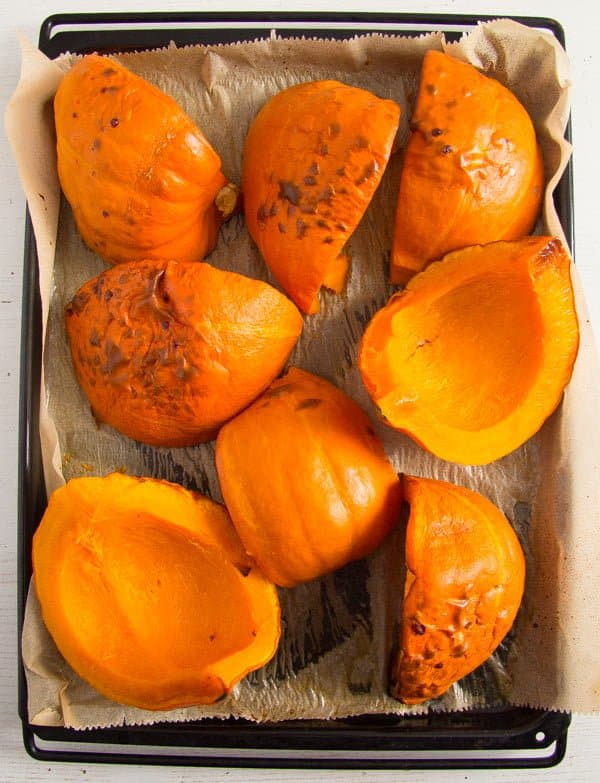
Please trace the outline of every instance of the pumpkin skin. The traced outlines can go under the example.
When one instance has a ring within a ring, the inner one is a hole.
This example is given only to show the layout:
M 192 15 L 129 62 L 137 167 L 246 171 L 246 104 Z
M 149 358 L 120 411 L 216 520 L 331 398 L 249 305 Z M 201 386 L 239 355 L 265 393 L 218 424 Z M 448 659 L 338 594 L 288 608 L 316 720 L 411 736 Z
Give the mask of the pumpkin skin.
M 406 151 L 401 175 L 390 268 L 391 282 L 402 285 L 429 263 L 458 248 L 497 241 L 518 239 L 530 233 L 535 223 L 542 201 L 544 181 L 543 163 L 534 128 L 528 113 L 513 94 L 497 81 L 480 73 L 472 66 L 440 52 L 432 50 L 427 52 L 423 62 L 419 93 L 411 124 L 412 132 Z
M 216 447 L 216 464 L 223 498 L 246 550 L 269 580 L 283 587 L 290 587 L 333 571 L 351 561 L 366 556 L 378 546 L 399 519 L 401 500 L 400 484 L 364 411 L 348 396 L 324 379 L 292 366 L 284 377 L 275 381 L 259 399 L 220 430 Z
M 280 372 L 300 334 L 303 324 L 301 315 L 291 301 L 268 284 L 198 262 L 149 261 L 124 263 L 109 269 L 83 285 L 66 308 L 66 326 L 76 375 L 97 419 L 107 423 L 133 439 L 156 446 L 185 446 L 212 439 L 220 425 L 256 398 Z
M 416 704 L 441 695 L 455 682 L 474 670 L 491 655 L 511 628 L 522 600 L 525 580 L 525 559 L 518 539 L 511 525 L 495 505 L 478 493 L 443 481 L 402 476 L 404 496 L 410 507 L 405 546 L 407 567 L 398 652 L 393 656 L 390 693 L 405 704 Z
M 508 454 L 534 435 L 557 406 L 570 379 L 578 348 L 579 334 L 570 275 L 570 259 L 559 239 L 535 236 L 512 242 L 501 242 L 454 251 L 413 278 L 404 290 L 397 293 L 373 318 L 362 337 L 358 362 L 365 386 L 388 424 L 407 434 L 432 453 L 447 461 L 468 464 L 485 464 Z
M 393 101 L 381 99 L 367 91 L 330 80 L 299 84 L 278 93 L 266 103 L 255 118 L 246 137 L 243 155 L 242 186 L 247 227 L 266 263 L 286 292 L 304 313 L 316 313 L 319 309 L 318 293 L 322 286 L 339 293 L 344 286 L 349 262 L 340 252 L 356 228 L 372 198 L 388 162 L 399 121 L 400 109 Z
M 103 477 L 74 478 L 54 493 L 33 539 L 33 565 L 35 585 L 46 626 L 65 659 L 78 674 L 108 699 L 148 710 L 162 710 L 217 701 L 249 672 L 264 665 L 275 654 L 280 634 L 280 611 L 276 590 L 246 557 L 225 508 L 201 495 L 164 481 L 113 474 Z
M 171 97 L 111 59 L 88 54 L 66 74 L 58 88 L 54 102 L 59 180 L 65 196 L 71 206 L 78 229 L 87 245 L 110 263 L 156 258 L 189 261 L 202 260 L 215 246 L 223 217 L 215 205 L 216 196 L 226 184 L 219 157 L 200 130 Z

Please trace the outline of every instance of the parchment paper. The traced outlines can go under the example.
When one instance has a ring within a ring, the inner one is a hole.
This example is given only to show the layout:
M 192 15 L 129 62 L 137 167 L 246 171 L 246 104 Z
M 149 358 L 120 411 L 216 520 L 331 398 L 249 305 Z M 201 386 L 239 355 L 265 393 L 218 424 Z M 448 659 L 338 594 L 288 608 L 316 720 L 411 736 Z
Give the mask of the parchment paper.
M 121 55 L 116 59 L 174 96 L 200 126 L 220 154 L 227 177 L 239 183 L 243 141 L 251 119 L 268 97 L 292 83 L 318 78 L 336 78 L 396 100 L 403 109 L 396 150 L 372 204 L 347 248 L 353 260 L 348 284 L 342 296 L 322 294 L 322 313 L 305 319 L 304 332 L 290 362 L 320 374 L 342 387 L 369 412 L 397 471 L 440 478 L 477 489 L 499 505 L 516 528 L 527 554 L 527 593 L 515 627 L 490 661 L 430 705 L 410 709 L 386 696 L 390 646 L 402 591 L 402 531 L 400 527 L 375 554 L 330 576 L 281 592 L 284 634 L 274 661 L 248 677 L 219 705 L 156 713 L 124 707 L 105 700 L 74 674 L 57 651 L 43 625 L 33 588 L 28 598 L 22 648 L 28 683 L 30 720 L 35 723 L 88 727 L 235 715 L 257 720 L 334 717 L 368 713 L 399 713 L 513 704 L 587 712 L 600 710 L 600 618 L 596 598 L 598 591 L 600 476 L 597 454 L 600 372 L 581 290 L 574 270 L 581 335 L 580 355 L 562 406 L 538 434 L 516 452 L 486 467 L 464 467 L 440 461 L 377 420 L 355 365 L 357 343 L 371 316 L 390 296 L 387 273 L 400 168 L 423 52 L 432 47 L 446 49 L 496 77 L 516 93 L 533 117 L 544 154 L 548 186 L 543 215 L 536 231 L 562 236 L 551 194 L 571 151 L 563 136 L 569 109 L 569 68 L 566 56 L 552 36 L 504 20 L 480 26 L 458 43 L 448 45 L 439 34 L 417 39 L 374 35 L 342 42 L 280 38 L 246 44 L 187 48 Z M 135 443 L 105 426 L 97 427 L 74 377 L 64 330 L 63 308 L 79 286 L 106 266 L 82 243 L 57 183 L 51 98 L 73 59 L 67 56 L 54 64 L 25 45 L 22 79 L 7 110 L 6 123 L 32 215 L 39 257 L 44 330 L 43 388 L 40 409 L 45 479 L 49 491 L 75 475 L 104 474 L 115 469 L 174 480 L 220 499 L 212 444 L 186 449 L 157 449 Z M 276 283 L 265 268 L 239 215 L 226 225 L 209 263 Z

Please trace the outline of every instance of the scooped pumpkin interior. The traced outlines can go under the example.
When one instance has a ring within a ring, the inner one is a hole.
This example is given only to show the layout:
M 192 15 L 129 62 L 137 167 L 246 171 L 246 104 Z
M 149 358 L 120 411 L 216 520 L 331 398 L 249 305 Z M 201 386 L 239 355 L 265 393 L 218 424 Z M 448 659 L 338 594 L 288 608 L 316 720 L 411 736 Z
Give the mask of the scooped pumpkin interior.
M 72 209 L 77 226 L 86 244 L 110 263 L 153 258 L 192 261 L 202 260 L 215 246 L 224 215 L 214 202 L 227 181 L 221 170 L 221 160 L 200 129 L 172 98 L 113 59 L 96 55 L 88 55 L 79 60 L 64 77 L 57 91 L 54 104 L 57 139 L 57 164 L 61 187 Z
M 486 464 L 512 451 L 534 434 L 557 406 L 571 374 L 578 347 L 578 327 L 570 278 L 570 258 L 557 238 L 533 237 L 513 242 L 499 242 L 453 252 L 418 275 L 373 318 L 362 339 L 359 362 L 366 387 L 388 424 L 404 431 L 437 456 L 450 461 L 472 464 Z
M 224 507 L 204 497 L 167 482 L 113 474 L 106 477 L 74 479 L 54 493 L 32 543 L 35 584 L 45 624 L 65 659 L 82 678 L 111 700 L 152 710 L 215 702 L 249 671 L 264 665 L 274 654 L 279 638 L 279 605 L 275 588 L 257 570 L 245 554 Z
M 186 446 L 213 438 L 220 425 L 256 398 L 281 371 L 302 330 L 302 317 L 292 302 L 269 284 L 202 263 L 149 260 L 119 264 L 84 284 L 66 307 L 66 324 L 76 375 L 97 419 L 111 425 L 132 439 L 158 446 Z
M 533 124 L 526 110 L 513 93 L 496 80 L 481 73 L 471 65 L 438 51 L 429 50 L 424 57 L 416 106 L 411 121 L 411 133 L 402 168 L 390 268 L 392 283 L 403 284 L 429 263 L 458 248 L 497 241 L 518 239 L 530 233 L 540 209 L 544 182 L 544 167 Z
M 386 168 L 399 122 L 400 108 L 394 101 L 381 99 L 368 91 L 330 80 L 299 84 L 279 92 L 264 105 L 252 123 L 245 141 L 243 157 L 242 186 L 247 227 L 266 263 L 285 290 L 304 313 L 316 313 L 319 309 L 319 290 L 323 286 L 339 293 L 344 286 L 349 262 L 342 249 L 356 228 L 369 204 Z
M 437 480 L 402 476 L 404 498 L 410 507 L 405 546 L 407 574 L 402 607 L 398 650 L 394 653 L 391 670 L 391 694 L 407 704 L 416 704 L 441 695 L 454 683 L 482 664 L 495 650 L 512 626 L 522 599 L 525 579 L 525 558 L 515 531 L 500 510 L 484 496 L 466 488 Z

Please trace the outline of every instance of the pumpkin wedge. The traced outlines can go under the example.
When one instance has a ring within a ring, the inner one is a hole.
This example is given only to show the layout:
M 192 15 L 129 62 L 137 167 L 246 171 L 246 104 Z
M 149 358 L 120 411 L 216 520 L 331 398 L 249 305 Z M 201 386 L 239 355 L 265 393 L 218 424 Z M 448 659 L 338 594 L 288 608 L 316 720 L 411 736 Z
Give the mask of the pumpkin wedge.
M 340 253 L 360 221 L 376 190 L 388 161 L 399 122 L 400 108 L 394 101 L 381 99 L 365 90 L 330 80 L 299 84 L 278 93 L 263 106 L 250 127 L 245 143 L 243 157 L 242 186 L 247 227 L 266 263 L 284 289 L 304 313 L 316 313 L 319 309 L 319 291 L 322 286 L 339 293 L 343 288 L 348 270 L 348 258 Z
M 401 504 L 400 483 L 366 414 L 351 398 L 326 380 L 293 366 L 285 376 L 275 381 L 257 401 L 222 428 L 217 438 L 216 464 L 223 497 L 245 548 L 266 576 L 280 586 L 289 587 L 332 571 L 373 551 L 397 522 Z
M 514 95 L 498 81 L 482 74 L 473 67 L 441 52 L 429 50 L 424 57 L 417 101 L 411 124 L 412 131 L 405 155 L 401 176 L 391 260 L 391 282 L 401 285 L 432 261 L 440 258 L 450 251 L 466 246 L 520 238 L 530 233 L 540 209 L 544 182 L 543 161 L 532 122 L 527 112 Z
M 75 671 L 106 698 L 153 711 L 217 701 L 249 672 L 263 666 L 276 652 L 280 631 L 280 611 L 276 590 L 247 558 L 224 507 L 201 495 L 165 481 L 114 475 L 73 479 L 54 493 L 33 539 L 33 572 L 43 619 L 60 652 Z
M 407 571 L 398 649 L 393 656 L 391 672 L 391 695 L 408 704 L 416 704 L 441 695 L 454 683 L 477 668 L 493 653 L 512 626 L 522 599 L 525 577 L 525 560 L 518 538 L 509 522 L 495 505 L 478 493 L 443 481 L 403 476 L 402 481 L 405 501 L 410 505 L 405 547 Z
M 512 242 L 501 242 L 458 250 L 426 268 L 375 315 L 363 335 L 358 362 L 366 388 L 388 424 L 406 433 L 438 457 L 453 462 L 484 465 L 509 453 L 533 436 L 558 405 L 564 389 L 570 379 L 578 348 L 578 326 L 570 275 L 570 258 L 558 238 L 536 236 Z
M 111 268 L 84 284 L 66 307 L 66 326 L 76 375 L 96 418 L 135 440 L 157 446 L 187 446 L 213 438 L 219 426 L 256 398 L 281 371 L 302 330 L 302 316 L 288 298 L 266 283 L 202 263 L 149 260 L 125 263 Z
M 114 60 L 96 55 L 88 55 L 75 64 L 59 85 L 54 102 L 59 180 L 65 196 L 71 206 L 78 229 L 87 245 L 110 263 L 155 258 L 197 261 L 202 259 L 215 247 L 223 216 L 214 202 L 227 181 L 221 170 L 221 160 L 198 127 L 173 99 Z

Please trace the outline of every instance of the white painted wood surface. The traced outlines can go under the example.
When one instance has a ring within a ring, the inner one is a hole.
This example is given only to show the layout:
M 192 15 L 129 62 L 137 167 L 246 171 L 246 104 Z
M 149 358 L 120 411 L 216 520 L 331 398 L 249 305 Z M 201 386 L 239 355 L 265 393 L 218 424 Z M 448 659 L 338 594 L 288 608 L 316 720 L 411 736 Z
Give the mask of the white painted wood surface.
M 17 709 L 18 646 L 16 608 L 17 578 L 17 455 L 19 358 L 24 219 L 25 205 L 5 133 L 0 136 L 0 468 L 0 783 L 19 781 L 88 781 L 112 783 L 137 780 L 188 783 L 195 781 L 317 781 L 325 779 L 333 781 L 481 781 L 503 783 L 521 780 L 581 783 L 598 779 L 600 766 L 600 716 L 574 716 L 565 761 L 551 770 L 526 771 L 522 770 L 430 772 L 259 770 L 138 767 L 107 765 L 52 764 L 29 759 L 23 747 Z M 50 14 L 59 12 L 123 10 L 267 10 L 406 11 L 544 16 L 558 19 L 564 27 L 573 70 L 573 130 L 574 152 L 576 261 L 583 279 L 596 335 L 600 335 L 600 126 L 599 86 L 600 80 L 600 10 L 595 0 L 565 3 L 560 0 L 527 0 L 504 2 L 481 0 L 447 0 L 404 3 L 389 0 L 332 2 L 264 2 L 255 4 L 247 0 L 232 3 L 203 0 L 188 2 L 173 0 L 105 0 L 95 3 L 83 0 L 61 0 L 52 4 L 41 0 L 0 0 L 0 105 L 3 109 L 17 82 L 19 71 L 18 32 L 35 42 L 42 20 Z

